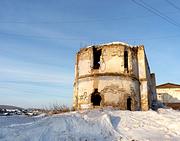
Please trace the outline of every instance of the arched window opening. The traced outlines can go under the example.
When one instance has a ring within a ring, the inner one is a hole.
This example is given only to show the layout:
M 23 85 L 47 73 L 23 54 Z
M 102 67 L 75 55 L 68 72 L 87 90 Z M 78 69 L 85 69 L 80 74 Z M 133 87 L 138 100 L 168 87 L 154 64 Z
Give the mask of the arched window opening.
M 91 98 L 91 102 L 93 105 L 94 106 L 100 106 L 101 101 L 102 99 L 97 89 L 94 89 L 96 90 L 92 93 Z

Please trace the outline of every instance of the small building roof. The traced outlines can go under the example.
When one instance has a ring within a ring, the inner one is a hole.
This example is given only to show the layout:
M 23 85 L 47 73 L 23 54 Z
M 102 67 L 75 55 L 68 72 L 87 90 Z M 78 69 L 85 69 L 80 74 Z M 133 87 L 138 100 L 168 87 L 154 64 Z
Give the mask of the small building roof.
M 180 85 L 179 84 L 169 83 L 166 83 L 156 86 L 156 88 L 180 88 Z

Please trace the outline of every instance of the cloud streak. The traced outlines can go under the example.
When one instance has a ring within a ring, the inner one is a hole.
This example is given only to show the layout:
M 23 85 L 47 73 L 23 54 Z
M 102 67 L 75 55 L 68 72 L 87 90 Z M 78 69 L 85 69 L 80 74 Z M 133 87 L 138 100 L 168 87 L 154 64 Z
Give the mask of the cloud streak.
M 17 80 L 15 81 L 22 81 L 36 83 L 42 83 L 65 84 L 70 84 L 68 85 L 72 84 L 73 78 L 72 80 L 72 76 L 71 76 L 67 73 L 59 73 L 55 72 L 57 73 L 49 72 L 50 73 L 41 71 L 32 72 L 27 70 L 26 72 L 26 70 L 12 69 L 0 69 L 0 73 L 4 75 L 2 77 L 2 75 L 0 76 L 2 80 L 4 77 L 4 80 L 8 78 L 10 79 L 8 80 L 15 79 Z

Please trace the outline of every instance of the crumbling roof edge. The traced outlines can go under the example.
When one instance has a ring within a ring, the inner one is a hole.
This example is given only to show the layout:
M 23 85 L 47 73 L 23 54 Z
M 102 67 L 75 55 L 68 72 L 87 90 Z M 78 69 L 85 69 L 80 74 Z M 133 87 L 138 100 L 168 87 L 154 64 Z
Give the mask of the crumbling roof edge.
M 121 45 L 129 47 L 137 47 L 142 45 L 135 46 L 131 45 L 130 45 L 126 43 L 118 41 L 116 41 L 114 42 L 104 43 L 95 45 L 91 45 L 84 47 L 86 48 L 90 48 L 94 46 L 97 47 L 108 45 Z
M 132 48 L 136 48 L 144 46 L 145 45 L 130 45 L 126 43 L 118 41 L 113 42 L 99 44 L 95 44 L 83 47 L 82 49 L 81 47 L 77 54 L 85 50 L 87 50 L 94 47 L 100 48 L 104 46 L 115 45 L 120 45 Z

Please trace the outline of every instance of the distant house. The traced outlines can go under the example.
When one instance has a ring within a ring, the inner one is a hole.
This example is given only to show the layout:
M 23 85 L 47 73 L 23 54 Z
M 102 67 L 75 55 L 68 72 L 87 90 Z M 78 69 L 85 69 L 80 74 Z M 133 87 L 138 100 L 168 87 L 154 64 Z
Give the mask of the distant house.
M 180 109 L 180 85 L 178 84 L 168 83 L 164 83 L 166 84 L 163 84 L 156 86 L 157 95 L 157 99 L 166 105 L 171 107 L 175 109 Z

